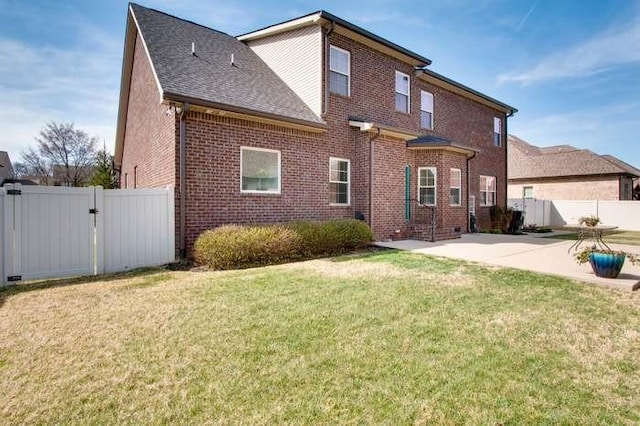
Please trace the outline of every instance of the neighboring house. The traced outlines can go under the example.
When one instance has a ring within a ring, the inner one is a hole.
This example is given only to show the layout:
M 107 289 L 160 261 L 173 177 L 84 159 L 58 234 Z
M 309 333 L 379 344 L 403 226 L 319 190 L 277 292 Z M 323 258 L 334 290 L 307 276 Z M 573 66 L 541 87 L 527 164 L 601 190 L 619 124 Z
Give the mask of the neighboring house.
M 32 175 L 22 176 L 22 181 L 29 181 L 31 185 L 48 186 L 81 187 L 87 186 L 95 169 L 95 166 L 70 166 L 68 173 L 66 167 L 62 165 L 53 165 L 50 175 Z
M 68 171 L 64 165 L 54 165 L 52 171 L 52 179 L 50 179 L 49 185 L 58 186 L 68 186 L 66 187 L 74 186 L 78 187 L 87 186 L 95 168 L 94 166 L 70 166 Z
M 425 211 L 417 204 L 430 205 L 435 211 L 435 239 L 456 237 L 468 230 L 469 209 L 476 213 L 480 226 L 489 226 L 489 207 L 494 204 L 506 205 L 506 149 L 507 119 L 516 109 L 427 69 L 431 61 L 333 15 L 320 11 L 236 37 L 132 3 L 128 13 L 114 163 L 120 171 L 121 187 L 153 187 L 171 185 L 176 187 L 176 216 L 179 247 L 183 255 L 202 231 L 227 223 L 264 223 L 300 219 L 365 218 L 379 239 L 388 239 L 396 230 L 413 237 L 431 236 L 431 219 L 417 220 Z
M 587 149 L 579 149 L 569 145 L 562 145 L 547 147 L 534 146 L 515 136 L 508 135 L 508 198 L 531 198 L 555 200 L 633 200 L 634 179 L 640 177 L 640 170 L 615 157 L 608 155 L 599 155 Z
M 6 180 L 4 179 L 14 179 L 14 172 L 12 164 L 8 154 L 6 151 L 0 151 L 0 184 Z

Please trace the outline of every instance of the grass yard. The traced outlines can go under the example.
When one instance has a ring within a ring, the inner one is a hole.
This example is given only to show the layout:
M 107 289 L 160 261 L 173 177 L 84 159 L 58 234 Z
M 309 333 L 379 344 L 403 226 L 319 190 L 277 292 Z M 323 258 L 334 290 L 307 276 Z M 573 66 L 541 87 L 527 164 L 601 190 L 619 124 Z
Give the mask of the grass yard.
M 605 242 L 609 243 L 613 243 L 633 245 L 640 245 L 640 231 L 614 231 L 614 232 L 605 234 L 604 237 Z M 577 232 L 571 233 L 545 237 L 546 238 L 550 238 L 566 240 L 577 240 L 578 236 Z
M 390 251 L 240 271 L 218 272 L 150 271 L 95 280 L 72 280 L 56 284 L 20 285 L 0 293 L 0 423 L 84 423 L 234 423 L 257 424 L 286 423 L 334 423 L 638 424 L 640 420 L 640 293 L 624 293 L 516 270 L 499 269 L 405 253 Z

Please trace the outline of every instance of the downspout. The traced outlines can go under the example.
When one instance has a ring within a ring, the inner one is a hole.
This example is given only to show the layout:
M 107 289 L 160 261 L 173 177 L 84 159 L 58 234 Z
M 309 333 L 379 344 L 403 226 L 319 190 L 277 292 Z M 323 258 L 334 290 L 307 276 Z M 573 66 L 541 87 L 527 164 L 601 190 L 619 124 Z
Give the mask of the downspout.
M 467 187 L 467 233 L 471 233 L 471 227 L 470 206 L 471 183 L 470 162 L 476 155 L 475 151 L 472 156 L 468 156 L 466 162 Z M 476 221 L 477 224 L 477 218 Z
M 381 130 L 378 126 L 377 133 L 369 139 L 369 177 L 369 200 L 368 210 L 369 226 L 373 229 L 373 211 L 374 177 L 374 170 L 373 166 L 374 162 L 374 142 L 380 135 Z
M 179 174 L 180 194 L 179 209 L 180 213 L 179 220 L 179 255 L 181 260 L 186 259 L 186 116 L 190 107 L 189 103 L 184 103 L 179 113 L 180 115 L 179 140 L 179 153 L 180 157 L 179 162 Z
M 329 71 L 330 53 L 329 36 L 333 33 L 335 26 L 335 22 L 331 20 L 331 26 L 327 31 L 324 36 L 324 65 L 323 69 L 324 73 L 324 100 L 323 109 L 321 113 L 323 117 L 327 114 L 329 98 Z
M 505 116 L 504 130 L 505 132 L 504 143 L 504 147 L 505 155 L 504 153 L 505 169 L 505 180 L 504 185 L 505 203 L 504 207 L 506 208 L 507 204 L 508 194 L 508 175 L 509 177 L 508 170 L 508 118 L 514 115 L 514 111 L 512 110 L 507 114 Z M 524 203 L 523 208 L 524 210 Z

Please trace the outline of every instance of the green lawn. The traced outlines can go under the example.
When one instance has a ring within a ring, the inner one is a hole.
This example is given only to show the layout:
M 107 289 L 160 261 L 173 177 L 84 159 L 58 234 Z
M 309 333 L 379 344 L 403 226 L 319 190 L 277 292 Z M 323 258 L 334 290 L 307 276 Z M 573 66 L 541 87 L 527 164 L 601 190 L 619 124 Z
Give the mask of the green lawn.
M 611 233 L 604 236 L 604 240 L 608 243 L 613 243 L 635 245 L 640 245 L 640 231 L 616 231 Z M 550 238 L 566 240 L 577 240 L 578 236 L 577 232 L 573 233 L 544 237 L 546 238 Z
M 640 420 L 640 293 L 629 294 L 521 271 L 494 268 L 392 251 L 239 271 L 219 272 L 150 271 L 95 280 L 20 285 L 0 293 L 0 424 L 64 423 L 102 424 L 107 423 L 222 423 L 229 424 L 316 423 L 559 424 L 638 424 Z

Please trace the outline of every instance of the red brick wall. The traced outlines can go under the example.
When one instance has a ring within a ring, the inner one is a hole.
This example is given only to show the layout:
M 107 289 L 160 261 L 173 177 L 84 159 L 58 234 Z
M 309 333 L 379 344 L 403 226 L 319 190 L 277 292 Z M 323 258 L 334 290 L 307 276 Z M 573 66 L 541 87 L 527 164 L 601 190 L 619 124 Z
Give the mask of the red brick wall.
M 288 221 L 298 219 L 323 219 L 339 217 L 353 217 L 353 206 L 329 206 L 329 157 L 347 158 L 353 161 L 351 145 L 343 140 L 329 139 L 326 134 L 321 135 L 262 124 L 200 113 L 193 112 L 188 115 L 186 131 L 187 143 L 186 205 L 188 214 L 186 220 L 188 249 L 202 231 L 227 223 L 264 223 Z M 240 192 L 240 152 L 241 146 L 281 150 L 281 194 L 249 194 Z
M 454 228 L 459 227 L 461 232 L 466 232 L 467 228 L 467 215 L 468 209 L 465 195 L 467 190 L 466 156 L 455 152 L 437 151 L 426 151 L 416 150 L 412 170 L 412 198 L 418 199 L 418 168 L 423 167 L 437 167 L 436 186 L 436 203 L 437 207 L 436 220 L 438 228 L 445 229 L 453 232 Z M 461 206 L 451 206 L 451 199 L 450 190 L 451 186 L 450 173 L 451 168 L 461 169 Z
M 489 207 L 479 207 L 479 175 L 497 176 L 497 204 L 506 205 L 506 164 L 505 115 L 501 112 L 428 83 L 414 76 L 411 66 L 333 32 L 329 39 L 329 43 L 351 52 L 351 97 L 329 94 L 326 120 L 330 128 L 329 137 L 349 139 L 345 135 L 359 132 L 348 126 L 348 117 L 352 116 L 423 134 L 431 134 L 443 137 L 455 143 L 473 148 L 480 152 L 469 163 L 470 185 L 470 195 L 476 195 L 476 212 L 480 227 L 489 227 Z M 386 185 L 381 191 L 389 197 L 383 202 L 381 197 L 375 199 L 376 207 L 380 212 L 374 215 L 374 227 L 378 238 L 387 238 L 389 233 L 401 226 L 404 219 L 404 165 L 413 163 L 412 180 L 417 176 L 417 167 L 429 165 L 409 162 L 411 157 L 402 141 L 378 143 L 381 151 L 376 155 L 375 176 L 382 176 L 375 186 Z M 461 226 L 463 233 L 467 228 L 468 221 L 466 159 L 456 154 L 443 154 L 447 159 L 438 160 L 439 193 L 448 198 L 439 203 L 438 224 L 449 227 Z M 410 75 L 410 115 L 395 111 L 395 70 Z M 431 92 L 434 96 L 434 130 L 420 129 L 420 90 Z M 449 171 L 451 167 L 460 168 L 463 174 L 462 207 L 448 206 L 449 186 Z M 356 184 L 356 209 L 367 212 L 368 164 L 359 164 L 354 170 L 361 174 L 353 179 L 361 179 Z M 355 135 L 356 155 L 360 163 L 368 158 L 368 137 Z M 493 117 L 501 118 L 503 126 L 503 147 L 495 147 L 493 141 Z M 412 182 L 412 193 L 414 198 L 417 183 Z M 399 201 L 400 207 L 390 207 Z
M 160 96 L 153 72 L 140 37 L 138 35 L 136 42 L 127 115 L 127 120 L 124 139 L 120 187 L 125 188 L 125 175 L 128 181 L 127 188 L 134 188 L 134 174 L 136 174 L 136 187 L 161 187 L 169 185 L 177 186 L 176 156 L 177 128 L 176 117 L 173 111 L 167 116 L 167 105 L 160 105 Z

